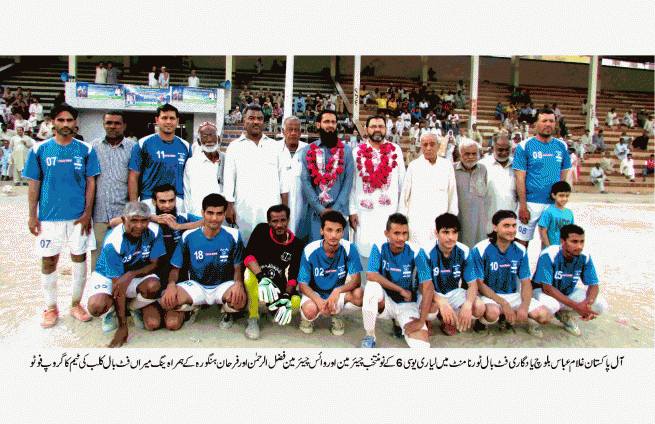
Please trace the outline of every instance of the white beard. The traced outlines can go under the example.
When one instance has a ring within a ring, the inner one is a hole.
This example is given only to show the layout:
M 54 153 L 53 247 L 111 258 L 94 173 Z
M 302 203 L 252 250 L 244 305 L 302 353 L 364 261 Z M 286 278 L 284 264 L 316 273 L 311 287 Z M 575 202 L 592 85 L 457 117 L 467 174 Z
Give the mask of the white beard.
M 206 145 L 201 145 L 201 148 L 203 152 L 208 153 L 213 153 L 217 151 L 219 149 L 220 145 L 218 143 L 210 147 Z

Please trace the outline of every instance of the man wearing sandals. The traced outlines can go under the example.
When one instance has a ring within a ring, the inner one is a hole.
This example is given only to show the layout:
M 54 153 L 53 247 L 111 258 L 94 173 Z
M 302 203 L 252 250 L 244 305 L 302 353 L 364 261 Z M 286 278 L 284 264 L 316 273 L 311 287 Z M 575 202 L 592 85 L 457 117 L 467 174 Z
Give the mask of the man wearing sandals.
M 534 288 L 534 297 L 548 308 L 564 326 L 565 330 L 579 337 L 581 332 L 574 319 L 575 314 L 579 315 L 582 321 L 589 321 L 606 312 L 609 306 L 605 299 L 599 292 L 598 279 L 594 265 L 590 256 L 582 253 L 585 241 L 584 230 L 576 225 L 564 225 L 560 231 L 560 245 L 553 245 L 543 250 L 538 260 L 537 267 L 533 281 L 541 284 L 542 288 Z M 576 287 L 577 281 L 582 281 L 585 287 Z
M 108 347 L 119 347 L 127 342 L 128 332 L 126 321 L 127 298 L 134 299 L 129 305 L 137 327 L 153 330 L 159 327 L 160 316 L 157 306 L 153 304 L 159 296 L 161 291 L 160 281 L 156 274 L 159 260 L 166 252 L 162 232 L 158 224 L 149 222 L 150 208 L 143 202 L 128 202 L 125 207 L 121 224 L 111 230 L 106 237 L 94 271 L 91 275 L 88 308 L 91 315 L 97 317 L 103 316 L 103 331 L 108 332 L 119 327 Z
M 92 216 L 96 185 L 96 178 L 100 173 L 100 167 L 96 152 L 90 144 L 82 142 L 73 138 L 73 131 L 77 124 L 78 111 L 67 104 L 63 103 L 53 109 L 51 113 L 54 124 L 55 137 L 42 143 L 37 144 L 30 150 L 23 176 L 29 179 L 28 199 L 29 209 L 28 228 L 36 238 L 35 251 L 42 259 L 41 274 L 42 289 L 46 303 L 46 309 L 43 314 L 42 328 L 55 326 L 59 314 L 57 306 L 57 264 L 63 245 L 67 244 L 71 251 L 73 290 L 70 314 L 76 319 L 83 322 L 92 319 L 80 304 L 86 281 L 87 268 L 86 261 L 86 251 L 96 247 L 92 230 Z
M 243 310 L 246 305 L 246 292 L 243 280 L 243 244 L 240 233 L 237 229 L 222 227 L 228 203 L 224 197 L 214 193 L 206 196 L 203 200 L 202 207 L 204 223 L 202 227 L 184 232 L 171 260 L 172 267 L 169 276 L 168 285 L 161 299 L 161 305 L 165 311 L 164 316 L 165 325 L 170 330 L 178 330 L 184 322 L 184 314 L 187 310 L 192 312 L 191 322 L 195 321 L 195 313 L 200 305 L 223 305 L 225 312 L 220 319 L 219 328 L 226 329 L 233 325 L 233 313 Z M 179 272 L 181 268 L 188 269 L 189 279 L 176 284 L 179 278 Z
M 470 258 L 470 249 L 462 243 L 458 242 L 458 237 L 461 225 L 456 215 L 445 213 L 435 219 L 437 242 L 429 254 L 428 264 L 432 272 L 432 280 L 434 287 L 434 295 L 428 317 L 429 322 L 436 319 L 438 314 L 441 322 L 441 331 L 450 337 L 458 331 L 466 331 L 471 325 L 472 320 L 480 318 L 484 314 L 485 308 L 484 304 L 478 296 L 478 286 L 474 270 Z M 462 287 L 462 282 L 466 283 L 466 287 Z

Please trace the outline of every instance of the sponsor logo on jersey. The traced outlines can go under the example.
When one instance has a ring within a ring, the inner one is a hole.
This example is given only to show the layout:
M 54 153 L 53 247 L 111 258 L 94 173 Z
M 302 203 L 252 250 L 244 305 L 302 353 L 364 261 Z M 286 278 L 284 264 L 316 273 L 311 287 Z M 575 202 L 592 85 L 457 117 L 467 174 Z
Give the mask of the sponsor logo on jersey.
M 460 265 L 458 264 L 457 264 L 453 266 L 453 276 L 455 279 L 459 279 L 461 275 Z
M 412 266 L 408 264 L 404 264 L 406 265 L 403 265 L 403 277 L 410 277 L 412 272 L 411 267 Z
M 74 156 L 73 158 L 74 166 L 75 170 L 81 170 L 83 166 L 83 164 L 82 157 L 78 156 Z
M 281 256 L 281 260 L 285 262 L 286 262 L 290 261 L 292 256 L 291 253 L 287 252 L 284 252 Z
M 339 265 L 338 268 L 338 278 L 344 277 L 346 273 L 345 266 L 345 265 Z M 326 273 L 328 272 L 327 270 Z
M 185 162 L 185 154 L 182 152 L 178 152 L 178 161 L 180 164 L 184 164 Z M 175 157 L 175 155 L 170 155 L 173 157 Z
M 518 266 L 518 261 L 514 260 L 511 260 L 511 272 L 515 274 L 516 272 L 517 274 Z

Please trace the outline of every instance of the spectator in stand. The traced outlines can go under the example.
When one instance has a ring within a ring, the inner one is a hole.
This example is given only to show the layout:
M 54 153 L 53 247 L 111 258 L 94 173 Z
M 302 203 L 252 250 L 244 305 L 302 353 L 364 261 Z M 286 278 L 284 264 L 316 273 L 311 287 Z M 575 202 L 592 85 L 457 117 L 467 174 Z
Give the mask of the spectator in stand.
M 606 124 L 608 128 L 612 128 L 613 125 L 620 125 L 620 124 L 615 108 L 611 108 L 610 112 L 607 113 L 606 122 Z
M 298 96 L 295 100 L 294 105 L 294 115 L 304 114 L 306 110 L 306 100 L 301 92 Z
M 307 106 L 307 107 L 305 111 L 305 116 L 307 129 L 306 130 L 307 133 L 312 132 L 316 130 L 316 115 L 311 106 Z
M 632 145 L 633 148 L 638 148 L 642 150 L 647 150 L 649 142 L 649 135 L 648 131 L 645 130 L 642 136 L 637 137 L 633 140 Z
M 61 92 L 58 92 L 53 101 L 53 107 L 55 107 L 65 102 L 65 96 L 64 91 L 59 91 Z
M 593 144 L 596 148 L 595 152 L 596 151 L 604 152 L 605 150 L 603 130 L 599 130 L 597 134 L 594 134 L 592 141 Z
M 20 127 L 24 129 L 28 126 L 28 123 L 24 118 L 21 111 L 20 110 L 15 108 L 13 112 L 13 126 L 14 130 L 17 130 L 19 126 Z
M 502 135 L 509 136 L 509 132 L 508 131 L 505 127 L 505 125 L 501 122 L 494 128 L 493 132 L 493 136 L 496 137 Z
M 418 106 L 420 108 L 421 112 L 422 115 L 425 116 L 428 114 L 429 105 L 428 101 L 424 98 L 422 98 Z
M 412 123 L 416 123 L 420 121 L 423 117 L 419 108 L 416 108 L 412 113 Z
M 448 94 L 443 97 L 443 100 L 446 102 L 453 102 L 454 100 L 454 95 L 453 91 L 449 91 Z
M 500 118 L 501 122 L 504 122 L 505 120 L 505 109 L 501 104 L 501 102 L 498 102 L 497 105 L 494 110 L 494 115 L 499 118 Z
M 261 57 L 257 59 L 257 61 L 254 66 L 256 68 L 257 72 L 257 74 L 260 74 L 263 70 L 264 66 L 262 58 Z
M 571 191 L 573 191 L 574 184 L 576 183 L 579 177 L 579 159 L 576 153 L 574 148 L 569 148 L 569 152 L 571 161 L 571 168 L 569 172 L 566 177 L 566 182 L 568 182 L 571 187 Z
M 420 140 L 419 139 L 421 131 L 420 128 L 420 124 L 417 122 L 416 122 L 413 127 L 411 127 L 409 131 L 409 135 L 410 139 Z
M 164 88 L 170 87 L 169 86 L 170 79 L 170 75 L 167 71 L 166 67 L 162 65 L 161 70 L 161 72 L 158 79 L 158 83 L 159 87 Z
M 262 108 L 262 112 L 264 116 L 264 122 L 267 123 L 270 119 L 272 115 L 272 108 L 270 104 L 271 103 L 265 103 L 263 107 Z
M 199 87 L 200 84 L 199 79 L 196 75 L 196 72 L 193 68 L 190 72 L 190 76 L 188 78 L 188 87 Z
M 590 132 L 587 128 L 584 132 L 584 135 L 581 136 L 579 140 L 580 148 L 580 159 L 583 160 L 585 153 L 589 152 L 591 153 L 595 152 L 596 148 L 592 142 L 592 138 L 589 136 Z
M 594 168 L 590 172 L 590 181 L 596 186 L 598 186 L 600 193 L 606 193 L 604 186 L 604 182 L 608 179 L 605 173 L 601 167 L 601 162 L 598 162 Z
M 397 117 L 398 115 L 398 104 L 396 99 L 393 94 L 392 94 L 387 103 L 387 107 L 389 111 L 389 112 L 392 116 Z
M 468 137 L 482 146 L 484 145 L 483 138 L 480 132 L 477 128 L 477 124 L 473 122 L 471 132 Z
M 629 152 L 630 152 L 628 144 L 626 144 L 625 139 L 624 137 L 620 137 L 619 141 L 615 146 L 614 150 L 614 154 L 618 159 L 619 161 L 623 161 L 626 157 Z M 625 131 L 623 134 L 626 135 Z
M 41 123 L 37 136 L 38 139 L 42 141 L 53 137 L 54 133 L 53 132 L 53 123 L 51 117 L 46 114 L 44 122 Z
M 30 116 L 34 116 L 35 117 L 36 125 L 40 125 L 43 121 L 44 120 L 43 107 L 39 102 L 39 101 L 38 97 L 34 96 L 36 97 L 32 97 L 32 103 L 29 108 L 29 110 Z
M 389 94 L 385 93 L 381 95 L 380 95 L 376 98 L 377 106 L 378 104 L 377 114 L 383 114 L 387 112 L 388 111 L 387 107 L 388 99 L 388 95 Z
M 460 130 L 459 115 L 453 110 L 448 116 L 447 126 L 446 127 L 446 131 L 453 130 L 454 135 L 456 136 L 458 135 Z
M 646 176 L 650 174 L 654 174 L 655 172 L 655 155 L 651 154 L 649 158 L 646 162 L 646 165 L 642 172 L 643 176 L 643 182 L 646 182 Z
M 555 116 L 557 122 L 558 120 L 558 122 L 562 119 L 563 115 L 561 111 L 557 105 L 557 103 L 553 103 L 552 109 L 553 109 Z
M 351 114 L 347 114 L 344 120 L 344 130 L 346 134 L 352 134 L 356 131 L 354 122 L 353 122 Z
M 650 115 L 646 121 L 644 122 L 643 129 L 647 131 L 649 136 L 651 137 L 655 137 L 655 127 L 653 119 L 653 115 Z
M 581 114 L 586 116 L 588 113 L 589 109 L 589 105 L 587 99 L 583 99 L 583 101 L 581 105 Z
M 632 157 L 632 154 L 628 153 L 626 157 L 621 161 L 620 166 L 619 172 L 631 181 L 631 182 L 635 182 L 635 176 L 634 161 Z
M 120 72 L 117 68 L 114 67 L 113 62 L 109 61 L 107 64 L 107 72 L 106 83 L 109 84 L 114 84 L 114 85 L 118 84 L 118 76 Z
M 454 107 L 457 109 L 465 109 L 466 105 L 466 100 L 462 90 L 458 90 L 454 100 Z
M 158 81 L 159 73 L 156 66 L 152 66 L 151 71 L 148 75 L 148 85 L 151 87 L 155 87 L 158 85 Z
M 100 61 L 96 68 L 95 81 L 96 84 L 105 84 L 107 81 L 107 70 L 104 65 L 104 62 Z
M 634 115 L 632 109 L 630 109 L 625 113 L 622 123 L 621 121 L 621 125 L 624 125 L 632 129 L 635 125 L 634 119 Z
M 408 109 L 405 108 L 401 114 L 401 118 L 406 130 L 410 130 L 412 123 L 412 116 L 409 112 Z
M 610 157 L 610 152 L 608 151 L 603 154 L 605 155 L 600 159 L 601 166 L 607 175 L 609 175 L 613 173 L 613 166 L 614 162 Z

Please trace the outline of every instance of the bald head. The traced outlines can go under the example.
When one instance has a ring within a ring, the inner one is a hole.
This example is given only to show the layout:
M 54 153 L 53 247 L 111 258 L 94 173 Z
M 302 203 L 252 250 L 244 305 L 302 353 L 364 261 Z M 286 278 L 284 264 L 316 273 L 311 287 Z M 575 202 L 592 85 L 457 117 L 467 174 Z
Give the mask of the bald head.
M 500 135 L 493 145 L 493 152 L 495 159 L 499 162 L 504 163 L 508 161 L 510 156 L 511 148 L 511 144 L 509 140 L 505 135 Z

